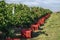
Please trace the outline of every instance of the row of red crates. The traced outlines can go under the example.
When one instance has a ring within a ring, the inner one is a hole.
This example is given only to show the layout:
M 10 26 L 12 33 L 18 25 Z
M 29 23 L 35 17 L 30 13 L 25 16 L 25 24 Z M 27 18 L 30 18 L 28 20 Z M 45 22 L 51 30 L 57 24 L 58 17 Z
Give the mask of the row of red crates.
M 34 31 L 38 30 L 39 26 L 43 24 L 44 24 L 45 21 L 50 15 L 51 14 L 47 14 L 47 15 L 38 20 L 36 24 L 32 24 L 30 29 L 22 29 L 21 32 L 21 36 L 24 38 L 31 38 L 31 37 L 32 33 L 31 35 L 32 31 Z M 10 39 L 13 40 L 21 40 L 18 38 L 14 38 L 16 39 Z M 7 40 L 9 40 L 8 38 Z
M 47 14 L 47 15 L 38 20 L 36 24 L 32 24 L 31 27 L 31 28 L 33 31 L 38 30 L 39 26 L 45 23 L 45 21 L 50 15 L 51 14 Z
M 32 24 L 30 29 L 23 29 L 21 32 L 22 35 L 21 36 L 25 38 L 31 38 L 31 32 L 34 31 L 38 30 L 39 26 L 43 24 L 44 24 L 45 20 L 51 15 L 49 14 L 47 14 L 47 15 L 38 20 L 36 24 Z

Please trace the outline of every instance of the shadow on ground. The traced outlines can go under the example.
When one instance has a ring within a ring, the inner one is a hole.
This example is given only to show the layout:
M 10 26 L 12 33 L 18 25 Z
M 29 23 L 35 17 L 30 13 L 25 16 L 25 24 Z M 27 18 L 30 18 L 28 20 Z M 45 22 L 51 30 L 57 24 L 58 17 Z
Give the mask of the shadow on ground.
M 48 35 L 48 34 L 44 32 L 46 31 L 39 31 L 37 32 L 32 32 L 32 38 L 36 37 L 42 34 L 46 35 L 47 37 Z

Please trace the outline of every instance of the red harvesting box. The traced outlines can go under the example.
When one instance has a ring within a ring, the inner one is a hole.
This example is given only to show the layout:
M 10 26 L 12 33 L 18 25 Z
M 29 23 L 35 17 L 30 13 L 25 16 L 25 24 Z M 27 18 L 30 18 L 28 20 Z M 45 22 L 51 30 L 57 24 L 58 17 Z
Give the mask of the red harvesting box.
M 14 38 L 11 40 L 20 40 L 20 38 Z
M 6 40 L 20 40 L 20 38 L 6 38 Z
M 50 13 L 49 13 L 45 16 L 46 20 L 50 15 Z
M 21 36 L 24 38 L 31 38 L 31 31 L 32 33 L 31 29 L 23 29 L 21 32 Z
M 6 40 L 12 40 L 12 38 L 6 38 Z
M 45 17 L 44 17 L 40 19 L 39 18 L 38 22 L 40 25 L 44 24 L 45 20 Z
M 32 31 L 38 30 L 38 29 L 40 25 L 41 24 L 32 24 L 31 27 Z

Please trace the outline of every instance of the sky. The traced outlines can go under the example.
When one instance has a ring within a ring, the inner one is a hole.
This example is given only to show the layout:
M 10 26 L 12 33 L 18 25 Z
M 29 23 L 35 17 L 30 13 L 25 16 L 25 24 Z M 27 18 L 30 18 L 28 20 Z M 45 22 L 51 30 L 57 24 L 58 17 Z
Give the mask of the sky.
M 49 9 L 55 12 L 58 11 L 60 11 L 60 0 L 4 0 L 8 3 L 21 3 L 25 4 L 29 6 L 37 6 Z

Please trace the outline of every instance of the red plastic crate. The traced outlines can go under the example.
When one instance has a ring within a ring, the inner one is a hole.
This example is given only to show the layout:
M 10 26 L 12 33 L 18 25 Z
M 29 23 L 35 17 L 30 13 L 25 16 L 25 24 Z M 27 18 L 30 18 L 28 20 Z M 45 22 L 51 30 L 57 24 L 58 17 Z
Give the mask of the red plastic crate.
M 45 16 L 46 20 L 49 16 L 50 18 L 50 13 L 49 13 Z
M 12 40 L 20 40 L 20 38 L 12 38 Z
M 38 29 L 40 25 L 41 24 L 32 24 L 31 27 L 32 31 L 38 30 Z
M 12 40 L 12 38 L 6 38 L 6 40 Z
M 20 35 L 24 38 L 31 38 L 31 34 L 32 30 L 30 29 L 23 29 L 21 32 L 22 35 Z
M 39 18 L 38 22 L 40 25 L 44 24 L 45 20 L 45 17 L 44 17 L 40 19 Z
M 31 38 L 31 30 L 26 30 L 26 38 Z
M 44 17 L 48 18 L 48 14 Z
M 22 30 L 21 31 L 21 36 L 25 38 L 25 31 L 27 30 L 24 29 Z

